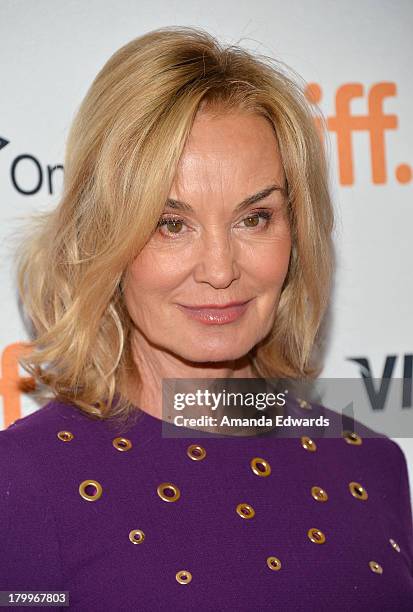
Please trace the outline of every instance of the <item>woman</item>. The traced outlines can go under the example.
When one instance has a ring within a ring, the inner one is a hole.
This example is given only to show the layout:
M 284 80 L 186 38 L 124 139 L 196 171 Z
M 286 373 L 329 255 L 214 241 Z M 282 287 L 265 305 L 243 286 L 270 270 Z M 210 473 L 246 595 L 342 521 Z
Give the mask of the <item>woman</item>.
M 21 250 L 18 267 L 20 295 L 36 334 L 23 363 L 50 401 L 43 407 L 0 432 L 0 478 L 1 590 L 68 591 L 73 610 L 261 610 L 265 609 L 298 610 L 411 610 L 413 602 L 413 538 L 406 460 L 398 445 L 356 423 L 357 431 L 340 431 L 338 415 L 324 407 L 303 402 L 285 393 L 281 414 L 328 416 L 338 433 L 335 437 L 304 436 L 298 428 L 289 437 L 273 426 L 265 435 L 223 436 L 220 428 L 206 438 L 202 427 L 170 426 L 170 436 L 161 433 L 174 411 L 163 410 L 163 381 L 240 381 L 247 379 L 307 379 L 320 373 L 314 351 L 328 300 L 333 260 L 332 239 L 333 218 L 324 154 L 312 113 L 299 86 L 283 65 L 235 47 L 224 48 L 202 29 L 170 27 L 151 32 L 118 49 L 97 75 L 75 118 L 67 143 L 64 193 L 57 209 L 40 216 Z

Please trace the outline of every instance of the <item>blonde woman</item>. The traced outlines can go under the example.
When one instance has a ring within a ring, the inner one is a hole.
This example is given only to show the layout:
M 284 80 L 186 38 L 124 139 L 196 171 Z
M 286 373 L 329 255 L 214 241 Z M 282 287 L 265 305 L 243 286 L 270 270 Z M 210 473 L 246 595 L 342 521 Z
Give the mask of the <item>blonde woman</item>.
M 226 48 L 202 29 L 170 27 L 147 33 L 118 50 L 97 75 L 75 117 L 67 143 L 64 190 L 57 209 L 34 218 L 18 258 L 19 291 L 35 335 L 23 362 L 48 403 L 0 433 L 0 590 L 68 592 L 71 610 L 364 610 L 412 610 L 413 600 L 413 535 L 406 462 L 400 447 L 388 438 L 360 426 L 332 437 L 284 436 L 275 426 L 262 435 L 202 435 L 202 427 L 185 427 L 185 436 L 164 436 L 163 385 L 164 380 L 249 380 L 317 377 L 321 367 L 314 356 L 329 297 L 333 267 L 333 218 L 324 152 L 311 110 L 294 73 L 281 63 L 234 46 Z M 338 414 L 287 395 L 282 414 L 327 415 L 337 430 Z

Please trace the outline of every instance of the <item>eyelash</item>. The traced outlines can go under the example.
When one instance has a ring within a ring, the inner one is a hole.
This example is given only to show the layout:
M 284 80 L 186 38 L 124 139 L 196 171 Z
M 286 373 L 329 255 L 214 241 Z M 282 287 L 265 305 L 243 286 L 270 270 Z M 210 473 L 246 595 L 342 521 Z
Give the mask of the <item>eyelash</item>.
M 264 230 L 267 229 L 271 222 L 274 212 L 267 209 L 262 209 L 253 211 L 243 219 L 242 218 L 241 222 L 254 217 L 263 218 L 267 221 L 262 229 Z M 174 222 L 178 223 L 181 222 L 185 224 L 185 219 L 168 216 L 161 218 L 157 225 L 158 230 L 169 222 Z M 245 229 L 249 229 L 254 230 L 258 229 L 258 225 L 257 227 L 250 228 L 246 227 Z M 174 235 L 179 236 L 179 232 Z M 173 236 L 172 232 L 169 236 Z

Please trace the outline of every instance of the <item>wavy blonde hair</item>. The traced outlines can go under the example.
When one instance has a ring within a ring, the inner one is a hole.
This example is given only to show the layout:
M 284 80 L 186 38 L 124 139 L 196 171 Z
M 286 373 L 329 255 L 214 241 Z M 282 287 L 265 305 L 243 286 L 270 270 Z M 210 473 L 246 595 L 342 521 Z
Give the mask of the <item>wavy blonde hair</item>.
M 263 55 L 254 54 L 236 45 L 224 46 L 203 29 L 171 26 L 154 30 L 127 43 L 112 55 L 93 81 L 74 118 L 67 140 L 63 192 L 56 209 L 33 215 L 17 254 L 17 275 L 20 298 L 33 328 L 33 339 L 20 363 L 34 377 L 41 398 L 53 397 L 75 404 L 84 411 L 99 418 L 128 417 L 135 408 L 125 393 L 131 376 L 140 378 L 131 353 L 131 321 L 121 295 L 125 271 L 149 239 L 163 211 L 183 148 L 198 109 L 219 113 L 241 110 L 265 116 L 272 124 L 277 136 L 287 182 L 292 244 L 290 263 L 272 332 L 250 351 L 250 358 L 259 377 L 315 377 L 321 368 L 310 361 L 328 301 L 333 267 L 333 211 L 329 193 L 326 155 L 315 120 L 325 122 L 317 106 L 308 104 L 300 77 L 282 62 Z

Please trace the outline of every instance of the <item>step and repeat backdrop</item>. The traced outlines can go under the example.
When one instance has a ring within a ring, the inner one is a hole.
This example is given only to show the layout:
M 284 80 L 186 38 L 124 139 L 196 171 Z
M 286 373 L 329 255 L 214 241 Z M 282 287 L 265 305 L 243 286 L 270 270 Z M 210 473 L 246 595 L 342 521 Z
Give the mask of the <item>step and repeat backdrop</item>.
M 30 397 L 30 383 L 17 361 L 27 334 L 19 311 L 13 265 L 13 255 L 20 226 L 30 212 L 56 206 L 63 185 L 65 141 L 72 118 L 96 73 L 116 49 L 143 33 L 166 25 L 187 25 L 204 28 L 225 43 L 236 44 L 286 63 L 304 79 L 308 102 L 318 104 L 326 119 L 325 143 L 329 161 L 331 189 L 336 213 L 335 241 L 337 266 L 331 303 L 327 316 L 324 368 L 320 376 L 327 388 L 322 401 L 333 410 L 354 409 L 354 416 L 395 439 L 406 453 L 413 493 L 413 319 L 412 315 L 413 293 L 412 135 L 411 106 L 413 88 L 411 79 L 413 6 L 410 0 L 349 0 L 340 2 L 293 0 L 229 1 L 167 0 L 68 0 L 58 3 L 48 0 L 2 0 L 0 7 L 1 81 L 0 111 L 1 318 L 0 327 L 1 373 L 0 386 L 0 429 L 39 408 Z M 345 393 L 356 385 L 355 397 L 365 402 L 362 417 Z

